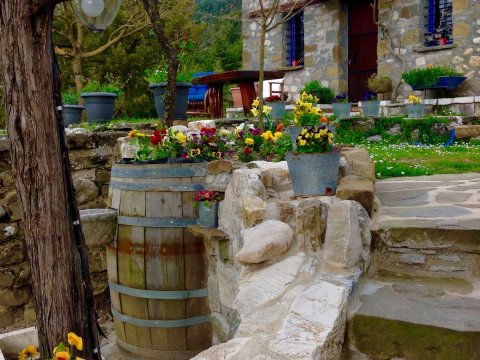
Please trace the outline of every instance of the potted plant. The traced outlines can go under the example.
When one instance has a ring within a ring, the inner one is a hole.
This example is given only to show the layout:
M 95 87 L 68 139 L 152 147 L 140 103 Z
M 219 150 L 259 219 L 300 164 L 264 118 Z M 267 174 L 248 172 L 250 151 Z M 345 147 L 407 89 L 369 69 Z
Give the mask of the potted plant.
M 265 100 L 265 104 L 271 108 L 270 114 L 271 118 L 276 120 L 281 119 L 283 119 L 285 114 L 285 102 L 283 102 L 280 96 L 276 95 L 268 96 Z
M 203 227 L 209 227 L 216 228 L 218 225 L 218 217 L 217 213 L 218 207 L 218 202 L 222 200 L 223 198 L 222 194 L 216 191 L 203 190 L 195 193 L 194 198 L 193 206 L 199 208 L 199 215 L 198 224 Z
M 325 126 L 312 126 L 310 127 L 304 127 L 296 140 L 296 150 L 286 153 L 286 159 L 293 187 L 294 195 L 299 196 L 335 195 L 337 186 L 340 157 L 340 150 L 333 147 L 333 133 Z
M 167 83 L 167 65 L 159 68 L 145 70 L 145 78 L 148 83 L 149 81 L 149 88 L 153 93 L 158 117 L 163 119 L 165 110 L 164 103 L 164 99 Z M 174 113 L 174 118 L 178 120 L 187 120 L 188 94 L 189 90 L 192 85 L 191 81 L 192 79 L 192 73 L 180 70 L 176 78 L 176 91 Z
M 78 105 L 78 93 L 70 90 L 62 93 L 63 106 L 63 110 L 65 122 L 66 127 L 73 124 L 80 123 L 84 107 L 85 106 Z
M 87 114 L 87 118 L 89 122 L 109 122 L 113 118 L 115 99 L 124 94 L 120 86 L 115 80 L 105 84 L 101 84 L 96 80 L 91 80 L 84 87 L 80 96 L 84 99 L 84 104 Z
M 294 122 L 295 126 L 289 126 L 289 131 L 293 147 L 295 148 L 297 139 L 303 127 L 307 126 L 311 126 L 320 125 L 321 122 L 327 122 L 328 120 L 322 111 L 319 107 L 317 107 L 318 98 L 314 95 L 303 92 L 300 98 L 295 102 L 294 115 Z
M 366 117 L 378 117 L 380 114 L 380 102 L 377 98 L 377 94 L 371 91 L 369 91 L 363 95 L 361 104 L 362 108 L 363 114 Z
M 323 104 L 331 104 L 335 96 L 333 90 L 327 86 L 322 85 L 316 80 L 306 83 L 304 88 L 301 92 L 305 92 L 314 96 L 318 98 L 318 103 Z
M 422 90 L 440 88 L 454 89 L 467 78 L 461 73 L 447 66 L 435 66 L 430 64 L 423 68 L 414 68 L 402 74 L 402 79 L 411 86 L 413 90 Z
M 350 115 L 352 104 L 348 99 L 346 95 L 347 94 L 340 94 L 335 96 L 333 100 L 333 104 L 332 105 L 334 114 L 339 118 L 350 118 Z
M 407 112 L 409 118 L 419 118 L 424 116 L 425 112 L 425 104 L 421 103 L 421 98 L 417 96 L 411 95 L 408 98 L 408 103 L 406 104 Z
M 390 77 L 380 76 L 382 75 L 373 74 L 367 81 L 367 86 L 369 90 L 375 93 L 387 93 L 392 92 L 392 81 Z

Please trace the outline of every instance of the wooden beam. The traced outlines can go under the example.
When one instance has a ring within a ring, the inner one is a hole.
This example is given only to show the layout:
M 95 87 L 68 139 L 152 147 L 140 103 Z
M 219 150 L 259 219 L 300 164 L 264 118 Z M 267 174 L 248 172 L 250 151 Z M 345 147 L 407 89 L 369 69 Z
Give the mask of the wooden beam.
M 309 6 L 328 1 L 329 0 L 307 0 L 299 1 L 295 4 L 295 0 L 293 0 L 286 3 L 279 5 L 277 13 L 287 12 L 288 11 L 293 8 L 294 10 L 299 9 L 303 7 Z M 249 12 L 249 18 L 253 18 L 260 17 L 262 12 L 260 9 L 258 10 L 254 10 Z M 268 12 L 270 8 L 266 8 L 265 7 L 264 12 Z

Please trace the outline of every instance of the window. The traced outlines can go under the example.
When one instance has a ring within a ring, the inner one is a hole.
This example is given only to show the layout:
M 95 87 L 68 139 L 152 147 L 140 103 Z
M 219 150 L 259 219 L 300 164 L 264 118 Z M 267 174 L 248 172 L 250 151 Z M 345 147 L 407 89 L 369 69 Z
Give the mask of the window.
M 424 11 L 425 26 L 424 37 L 424 44 L 426 47 L 453 44 L 453 35 L 452 12 L 452 0 L 426 0 Z
M 303 11 L 300 11 L 291 18 L 286 24 L 286 64 L 288 66 L 299 66 L 304 64 L 304 22 Z

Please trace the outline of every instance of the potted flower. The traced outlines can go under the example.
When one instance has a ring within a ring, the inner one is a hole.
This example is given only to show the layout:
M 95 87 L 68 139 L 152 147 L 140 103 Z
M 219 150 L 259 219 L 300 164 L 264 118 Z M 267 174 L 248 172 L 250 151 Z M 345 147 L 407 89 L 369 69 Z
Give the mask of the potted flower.
M 149 88 L 153 93 L 158 117 L 163 119 L 165 110 L 164 105 L 164 96 L 166 91 L 167 81 L 167 65 L 154 69 L 149 69 L 145 70 L 145 78 L 148 83 L 149 81 Z M 176 92 L 174 110 L 174 118 L 180 120 L 187 120 L 188 95 L 189 91 L 191 87 L 192 73 L 181 71 L 177 74 L 176 81 Z
M 406 104 L 407 112 L 409 118 L 419 118 L 424 116 L 425 112 L 425 104 L 421 103 L 421 98 L 413 95 L 411 95 L 407 98 L 409 103 Z
M 369 91 L 363 95 L 361 104 L 362 108 L 363 114 L 366 117 L 378 117 L 380 114 L 380 102 L 377 98 L 377 94 L 371 91 Z
M 373 75 L 367 80 L 367 86 L 369 90 L 375 93 L 387 93 L 392 92 L 392 81 L 390 77 L 387 77 L 375 74 L 371 74 Z
M 335 96 L 333 100 L 333 104 L 332 105 L 334 114 L 339 118 L 350 118 L 350 115 L 352 104 L 348 99 L 346 95 L 347 94 L 340 94 Z
M 89 122 L 108 122 L 113 118 L 115 99 L 119 96 L 123 95 L 120 85 L 115 81 L 104 84 L 100 84 L 97 80 L 91 80 L 84 87 L 80 96 L 84 99 L 84 104 L 87 114 L 87 118 Z
M 314 95 L 303 92 L 300 98 L 295 102 L 294 115 L 294 120 L 295 126 L 290 126 L 289 131 L 293 147 L 295 148 L 296 140 L 301 131 L 303 127 L 308 126 L 313 126 L 318 125 L 322 122 L 326 122 L 328 121 L 321 109 L 317 106 L 318 98 Z
M 66 127 L 73 124 L 80 123 L 84 107 L 78 104 L 78 93 L 71 90 L 62 93 L 63 106 L 63 110 L 65 122 Z
M 318 98 L 318 103 L 323 104 L 331 104 L 335 96 L 334 91 L 330 87 L 321 85 L 317 80 L 315 80 L 306 83 L 305 86 L 301 92 L 305 92 L 314 96 Z
M 141 163 L 166 163 L 170 157 L 174 157 L 177 155 L 175 150 L 171 145 L 171 141 L 168 141 L 167 132 L 165 129 L 155 130 L 151 136 L 137 130 L 133 130 L 129 132 L 128 136 L 133 139 L 133 143 L 135 147 L 135 151 L 133 161 Z
M 195 193 L 194 198 L 193 206 L 199 208 L 199 214 L 198 225 L 205 227 L 211 227 L 216 228 L 218 225 L 218 217 L 217 213 L 218 207 L 218 202 L 222 200 L 223 198 L 222 194 L 216 191 L 203 190 Z
M 283 102 L 280 96 L 276 95 L 273 95 L 266 98 L 265 99 L 265 104 L 271 108 L 270 115 L 272 119 L 283 119 L 285 114 L 285 102 Z
M 340 150 L 333 147 L 333 133 L 325 126 L 312 126 L 310 127 L 304 127 L 296 140 L 296 150 L 286 153 L 286 159 L 293 187 L 294 194 L 298 196 L 335 195 L 337 186 L 340 157 Z
M 438 88 L 454 89 L 467 78 L 463 74 L 447 66 L 435 66 L 430 64 L 423 68 L 414 68 L 402 74 L 402 79 L 411 86 L 413 90 L 422 90 Z

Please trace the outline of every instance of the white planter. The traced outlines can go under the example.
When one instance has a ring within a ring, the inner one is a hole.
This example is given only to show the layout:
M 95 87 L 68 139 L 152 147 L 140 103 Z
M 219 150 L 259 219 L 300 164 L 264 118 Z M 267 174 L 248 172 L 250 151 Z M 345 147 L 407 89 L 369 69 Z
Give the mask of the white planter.
M 3 334 L 0 334 L 0 360 L 5 360 L 6 357 L 12 357 L 16 358 L 19 352 L 28 345 L 32 344 L 38 347 L 38 342 L 37 331 L 35 327 L 32 327 L 18 330 Z

